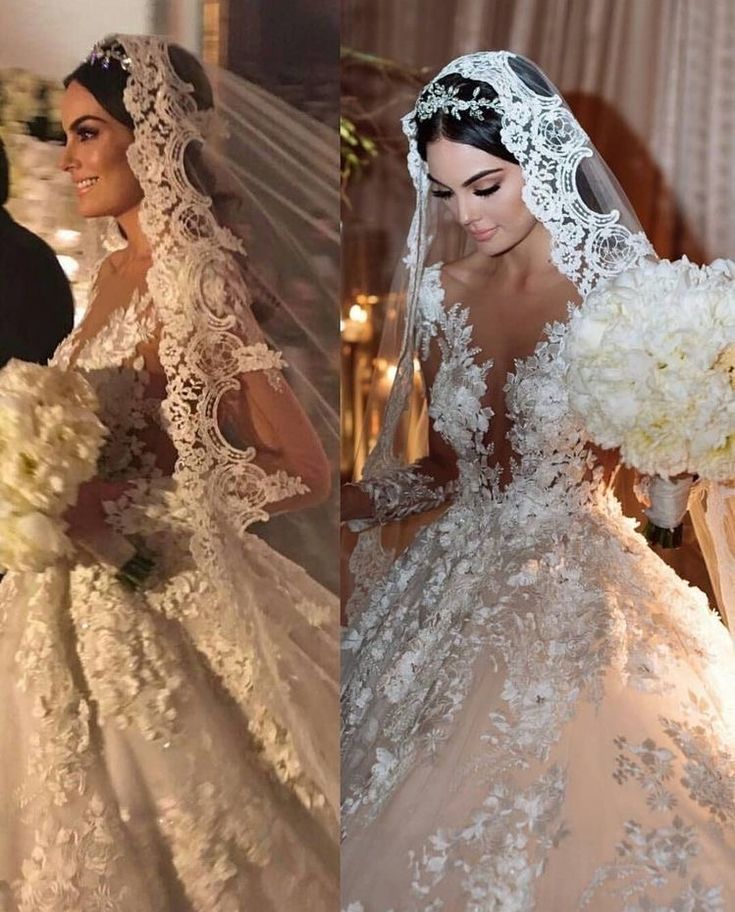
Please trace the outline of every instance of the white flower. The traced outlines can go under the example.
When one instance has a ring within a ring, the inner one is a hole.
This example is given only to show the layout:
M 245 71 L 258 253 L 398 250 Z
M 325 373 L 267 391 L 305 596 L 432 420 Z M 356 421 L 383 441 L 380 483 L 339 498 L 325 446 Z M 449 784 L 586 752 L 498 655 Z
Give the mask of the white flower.
M 596 289 L 572 316 L 565 342 L 570 406 L 582 417 L 590 440 L 606 448 L 619 447 L 624 461 L 646 474 L 671 475 L 687 472 L 718 481 L 735 477 L 735 262 L 720 260 L 707 267 L 697 267 L 685 259 L 675 263 L 646 261 Z
M 94 391 L 79 373 L 12 360 L 0 373 L 0 565 L 8 569 L 23 570 L 41 570 L 70 553 L 71 548 L 61 516 L 76 500 L 79 485 L 94 477 L 99 454 L 107 432 L 96 415 L 97 401 Z

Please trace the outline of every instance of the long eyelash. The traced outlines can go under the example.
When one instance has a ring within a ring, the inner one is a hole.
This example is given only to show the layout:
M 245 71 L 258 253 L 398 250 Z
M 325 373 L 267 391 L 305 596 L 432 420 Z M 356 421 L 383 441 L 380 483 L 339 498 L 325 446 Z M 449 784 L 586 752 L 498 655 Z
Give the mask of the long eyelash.
M 481 197 L 488 197 L 500 189 L 500 183 L 492 187 L 474 191 L 474 195 Z M 446 190 L 440 190 L 432 190 L 431 193 L 434 197 L 441 199 L 447 199 L 452 195 L 452 191 Z
M 475 193 L 476 196 L 485 197 L 489 196 L 494 193 L 499 189 L 500 185 L 499 184 L 492 187 L 480 190 L 476 190 Z

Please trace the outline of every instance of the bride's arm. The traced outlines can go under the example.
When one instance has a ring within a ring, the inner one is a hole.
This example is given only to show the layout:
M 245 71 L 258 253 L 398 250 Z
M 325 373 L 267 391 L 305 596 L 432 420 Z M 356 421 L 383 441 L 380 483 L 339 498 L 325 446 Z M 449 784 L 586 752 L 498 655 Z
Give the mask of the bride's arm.
M 265 507 L 271 514 L 306 508 L 322 502 L 329 496 L 331 485 L 331 471 L 328 459 L 317 433 L 281 372 L 257 370 L 240 375 L 240 390 L 224 395 L 220 409 L 220 427 L 225 438 L 234 446 L 242 449 L 253 447 L 255 451 L 254 463 L 269 475 L 282 471 L 292 477 L 298 477 L 309 490 L 305 493 L 280 500 Z
M 356 531 L 375 525 L 382 524 L 436 508 L 451 498 L 457 476 L 457 464 L 455 452 L 433 426 L 433 421 L 429 417 L 428 455 L 407 466 L 403 466 L 385 475 L 374 478 L 365 478 L 360 483 L 343 485 L 341 501 L 342 522 L 349 522 Z M 431 391 L 440 362 L 440 355 L 436 346 L 432 346 L 426 359 L 420 361 L 426 390 Z M 427 406 L 431 397 L 427 391 Z
M 292 391 L 279 372 L 252 371 L 240 377 L 240 389 L 223 397 L 219 413 L 221 431 L 230 444 L 241 449 L 255 447 L 254 463 L 269 475 L 281 470 L 291 477 L 299 477 L 309 491 L 265 505 L 263 509 L 273 514 L 306 508 L 324 501 L 330 494 L 331 475 L 329 463 L 319 438 Z M 80 540 L 93 541 L 108 530 L 105 503 L 119 500 L 130 488 L 131 481 L 108 481 L 98 477 L 81 486 L 76 504 L 67 511 L 66 517 L 72 536 Z M 169 437 L 159 427 L 151 426 L 140 430 L 139 436 L 147 453 L 155 454 L 157 470 L 165 477 L 173 474 L 177 453 Z M 146 346 L 139 349 L 146 359 L 146 366 L 151 377 L 148 394 L 164 397 L 165 379 L 154 349 Z

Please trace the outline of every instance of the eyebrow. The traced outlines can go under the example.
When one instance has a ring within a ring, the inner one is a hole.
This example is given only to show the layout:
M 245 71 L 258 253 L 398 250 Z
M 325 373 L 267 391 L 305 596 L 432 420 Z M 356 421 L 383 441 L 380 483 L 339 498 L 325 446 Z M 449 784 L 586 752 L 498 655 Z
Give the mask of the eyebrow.
M 467 187 L 484 177 L 501 172 L 503 168 L 497 168 L 493 169 L 487 169 L 477 173 L 463 182 L 461 186 L 466 188 Z M 448 186 L 434 178 L 429 172 L 428 177 L 430 181 L 445 187 Z
M 72 132 L 74 130 L 83 122 L 87 120 L 94 120 L 103 123 L 107 122 L 103 118 L 92 115 L 82 115 L 74 120 L 68 128 L 68 132 Z

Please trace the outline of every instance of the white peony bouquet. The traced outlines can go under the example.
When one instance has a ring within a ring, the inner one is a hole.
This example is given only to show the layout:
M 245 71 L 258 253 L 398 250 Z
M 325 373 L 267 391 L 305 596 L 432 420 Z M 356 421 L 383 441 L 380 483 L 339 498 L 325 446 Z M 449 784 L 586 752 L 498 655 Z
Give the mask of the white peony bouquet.
M 647 261 L 597 288 L 572 315 L 566 337 L 570 405 L 581 417 L 591 440 L 604 448 L 619 448 L 624 462 L 647 475 L 672 476 L 687 473 L 718 481 L 735 478 L 735 261 L 717 260 L 709 266 L 695 266 L 685 258 L 677 262 Z
M 75 503 L 80 485 L 95 476 L 98 459 L 107 431 L 96 415 L 98 405 L 95 391 L 80 374 L 12 359 L 0 373 L 0 566 L 6 569 L 40 571 L 73 552 L 63 517 L 67 508 Z

